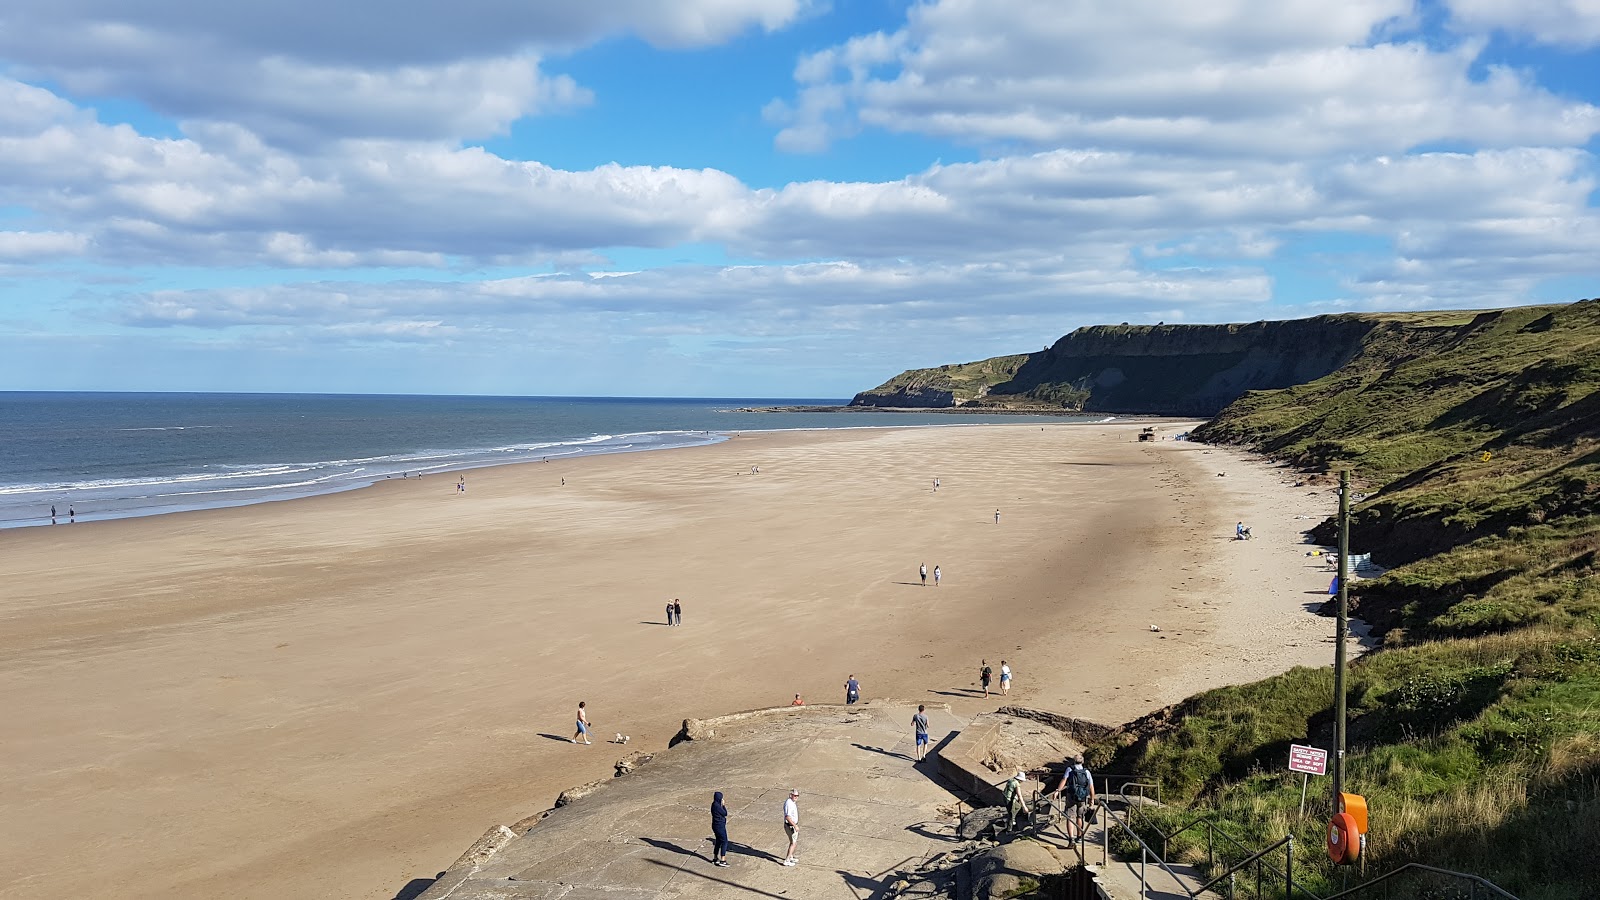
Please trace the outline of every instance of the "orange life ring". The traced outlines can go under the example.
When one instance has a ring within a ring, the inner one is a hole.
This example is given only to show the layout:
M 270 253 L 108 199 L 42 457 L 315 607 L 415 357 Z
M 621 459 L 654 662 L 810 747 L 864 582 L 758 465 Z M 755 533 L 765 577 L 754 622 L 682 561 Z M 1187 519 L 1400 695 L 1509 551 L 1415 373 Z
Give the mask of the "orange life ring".
M 1360 836 L 1355 818 L 1347 812 L 1338 812 L 1332 818 L 1328 826 L 1327 851 L 1330 859 L 1337 865 L 1355 864 L 1360 852 Z

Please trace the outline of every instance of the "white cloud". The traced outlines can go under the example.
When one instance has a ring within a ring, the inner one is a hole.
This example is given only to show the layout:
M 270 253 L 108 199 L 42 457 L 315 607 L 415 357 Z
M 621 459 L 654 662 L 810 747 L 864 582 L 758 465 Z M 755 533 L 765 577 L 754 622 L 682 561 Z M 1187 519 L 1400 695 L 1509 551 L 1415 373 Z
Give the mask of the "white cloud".
M 1477 43 L 1438 51 L 1423 41 L 1392 40 L 1411 11 L 1410 0 L 1377 0 L 1329 5 L 1318 0 L 1250 0 L 1184 5 L 1148 0 L 1114 5 L 1050 0 L 938 0 L 912 9 L 904 29 L 861 37 L 809 56 L 795 70 L 800 92 L 794 102 L 769 105 L 768 116 L 786 126 L 775 139 L 781 149 L 816 150 L 862 126 L 929 135 L 981 146 L 1086 147 L 1193 155 L 1294 159 L 1347 153 L 1398 152 L 1433 142 L 1460 141 L 1486 147 L 1580 145 L 1600 131 L 1600 108 L 1552 96 L 1517 72 L 1496 69 L 1483 81 L 1471 75 Z
M 1577 48 L 1590 47 L 1600 44 L 1600 3 L 1595 0 L 1445 0 L 1457 25 L 1470 29 L 1497 29 L 1524 36 L 1552 45 Z
M 50 80 L 79 95 L 128 97 L 176 119 L 242 123 L 269 141 L 297 147 L 340 137 L 451 139 L 496 135 L 521 117 L 586 103 L 590 94 L 566 76 L 541 73 L 540 62 L 549 53 L 577 48 L 614 34 L 631 33 L 659 46 L 696 47 L 723 42 L 750 28 L 778 29 L 808 11 L 807 0 L 627 0 L 590 4 L 548 0 L 491 0 L 465 8 L 423 0 L 403 0 L 381 6 L 297 0 L 266 4 L 193 3 L 168 0 L 130 4 L 108 0 L 57 3 L 52 0 L 10 0 L 0 12 L 0 56 L 26 78 Z
M 81 234 L 52 232 L 0 231 L 0 261 L 13 262 L 24 262 L 79 255 L 88 248 L 88 238 Z

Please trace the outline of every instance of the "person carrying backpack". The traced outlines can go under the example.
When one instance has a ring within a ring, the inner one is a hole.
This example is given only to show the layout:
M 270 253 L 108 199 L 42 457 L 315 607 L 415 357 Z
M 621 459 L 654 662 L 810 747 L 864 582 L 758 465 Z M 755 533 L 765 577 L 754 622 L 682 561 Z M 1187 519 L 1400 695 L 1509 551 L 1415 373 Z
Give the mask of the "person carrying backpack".
M 1091 811 L 1096 797 L 1092 775 L 1084 766 L 1081 756 L 1074 756 L 1068 760 L 1068 766 L 1061 785 L 1055 792 L 1064 797 L 1068 836 L 1075 840 L 1082 839 L 1084 832 L 1084 823 L 1085 813 Z

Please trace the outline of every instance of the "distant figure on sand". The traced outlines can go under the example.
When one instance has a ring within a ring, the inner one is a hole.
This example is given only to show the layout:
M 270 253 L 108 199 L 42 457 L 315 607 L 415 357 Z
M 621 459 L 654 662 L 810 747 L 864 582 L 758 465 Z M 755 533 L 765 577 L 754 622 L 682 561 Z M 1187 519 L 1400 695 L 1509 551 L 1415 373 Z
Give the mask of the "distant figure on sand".
M 729 841 L 727 831 L 727 810 L 723 802 L 723 792 L 714 792 L 713 802 L 710 808 L 714 841 L 713 846 L 712 863 L 719 867 L 729 867 L 726 858 Z
M 848 678 L 845 685 L 846 693 L 846 701 L 847 705 L 854 704 L 859 700 L 860 690 L 860 685 L 852 673 Z
M 916 760 L 921 762 L 924 758 L 929 741 L 929 724 L 925 712 L 925 706 L 919 704 L 917 712 L 912 719 L 913 729 L 914 727 Z
M 933 571 L 933 575 L 935 587 L 938 587 L 942 576 L 940 567 L 936 565 Z
M 926 587 L 928 571 L 925 563 L 919 566 L 919 574 L 922 586 Z
M 681 626 L 682 607 L 680 601 L 674 598 L 673 605 L 672 617 L 675 625 Z
M 992 678 L 992 670 L 985 660 L 981 660 L 980 679 L 984 698 L 989 697 L 989 689 Z
M 582 743 L 586 745 L 593 743 L 588 738 L 590 725 L 586 708 L 586 701 L 579 701 L 576 722 L 576 731 L 574 737 L 570 740 L 575 744 L 580 743 L 580 737 Z
M 997 507 L 994 514 L 994 524 L 1000 524 L 1000 511 Z
M 69 521 L 75 522 L 75 508 L 69 505 Z
M 1251 529 L 1243 524 L 1241 520 L 1236 526 L 1236 539 L 1241 540 L 1249 540 L 1251 537 Z
M 794 867 L 798 862 L 797 852 L 798 830 L 798 790 L 792 790 L 783 805 L 784 828 L 789 841 L 787 853 L 782 865 Z
M 1002 660 L 1000 671 L 1000 685 L 1002 695 L 1008 695 L 1010 689 L 1012 678 L 1012 673 L 1011 669 L 1005 660 Z
M 673 619 L 674 601 L 668 600 L 665 607 L 666 624 L 671 627 L 674 623 Z
M 805 705 L 805 704 L 800 693 L 796 693 L 790 705 L 796 707 Z

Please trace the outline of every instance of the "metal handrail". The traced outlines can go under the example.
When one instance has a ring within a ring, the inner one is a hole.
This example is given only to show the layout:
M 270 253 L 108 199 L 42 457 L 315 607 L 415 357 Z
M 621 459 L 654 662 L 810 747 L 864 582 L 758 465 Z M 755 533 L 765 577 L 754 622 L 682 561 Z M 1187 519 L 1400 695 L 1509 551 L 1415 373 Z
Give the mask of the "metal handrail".
M 1153 851 L 1128 823 L 1111 811 L 1105 799 L 1101 798 L 1098 802 L 1102 812 L 1107 818 L 1108 823 L 1114 823 L 1123 830 L 1139 844 L 1148 858 L 1154 859 L 1157 865 L 1170 876 L 1178 887 L 1192 900 L 1197 897 L 1197 893 L 1190 890 L 1185 884 L 1181 876 L 1174 872 L 1164 859 Z M 1109 824 L 1103 826 L 1103 837 L 1107 845 L 1109 844 Z M 1141 870 L 1141 896 L 1144 892 L 1144 877 Z
M 1255 853 L 1216 876 L 1195 891 L 1196 895 L 1205 891 L 1222 880 L 1249 865 L 1255 863 L 1267 854 L 1287 845 L 1289 849 L 1289 868 L 1292 873 L 1293 836 L 1289 834 L 1275 843 Z M 1292 875 L 1286 879 L 1286 884 L 1292 891 L 1293 884 Z
M 1150 856 L 1186 891 L 1180 878 L 1168 865 L 1165 859 L 1168 841 L 1191 828 L 1204 824 L 1210 837 L 1220 836 L 1249 856 L 1228 868 L 1188 895 L 1193 899 L 1221 881 L 1252 865 L 1258 865 L 1267 854 L 1287 846 L 1285 871 L 1281 874 L 1284 879 L 1286 894 L 1292 896 L 1296 892 L 1314 900 L 1331 900 L 1331 898 L 1322 898 L 1293 880 L 1293 836 L 1289 835 L 1264 849 L 1254 851 L 1220 829 L 1211 816 L 1201 816 L 1168 835 L 1153 825 L 1149 826 L 1163 838 L 1163 852 L 1157 855 L 1133 830 L 1131 824 L 1113 815 L 1102 799 L 1099 804 L 1117 824 L 1131 835 Z M 1214 855 L 1208 850 L 1208 854 L 1214 869 Z M 1124 801 L 1128 799 L 1126 794 L 1122 794 Z
M 1443 869 L 1412 862 L 1355 887 L 1347 889 L 1323 899 L 1330 900 L 1354 896 L 1358 893 L 1411 869 L 1416 869 L 1472 882 L 1489 890 L 1508 900 L 1518 900 L 1520 899 L 1484 878 L 1472 874 Z

